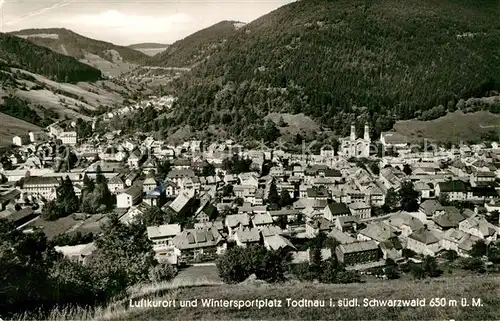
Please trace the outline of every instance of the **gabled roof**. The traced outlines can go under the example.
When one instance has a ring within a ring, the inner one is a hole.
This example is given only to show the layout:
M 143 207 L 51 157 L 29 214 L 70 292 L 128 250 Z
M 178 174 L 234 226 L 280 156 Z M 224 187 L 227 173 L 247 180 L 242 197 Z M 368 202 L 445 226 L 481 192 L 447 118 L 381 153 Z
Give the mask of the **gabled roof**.
M 232 214 L 234 215 L 230 215 L 226 216 L 226 225 L 228 225 L 230 227 L 235 227 L 239 225 L 247 226 L 250 224 L 250 220 L 248 214 Z
M 328 235 L 329 238 L 332 238 L 339 242 L 339 243 L 344 244 L 357 242 L 357 240 L 349 235 L 349 234 L 343 232 L 336 228 L 333 228 Z
M 30 176 L 25 178 L 24 182 L 24 186 L 29 185 L 29 186 L 34 185 L 59 185 L 59 181 L 56 177 L 36 176 Z
M 344 253 L 352 253 L 368 251 L 377 250 L 378 246 L 376 242 L 372 240 L 370 241 L 365 241 L 349 243 L 342 244 L 338 246 L 339 250 Z
M 276 226 L 268 226 L 261 228 L 261 233 L 264 237 L 274 235 L 279 235 L 283 234 L 283 230 L 280 227 Z
M 252 219 L 252 224 L 253 222 L 254 226 L 258 225 L 271 224 L 273 223 L 273 220 L 270 214 L 268 213 L 264 213 L 266 214 L 255 214 Z
M 381 242 L 382 242 L 395 236 L 396 236 L 396 230 L 393 228 L 382 222 L 375 222 L 368 224 L 367 227 L 359 231 L 358 233 L 366 236 L 376 241 Z
M 124 184 L 122 177 L 119 175 L 117 175 L 113 177 L 109 180 L 108 184 Z
M 428 216 L 431 216 L 435 214 L 437 210 L 438 211 L 439 211 L 443 210 L 443 206 L 436 200 L 427 200 L 423 202 L 422 202 L 419 207 L 420 211 L 421 211 Z
M 173 237 L 181 233 L 181 226 L 178 224 L 165 224 L 167 225 L 153 226 L 148 226 L 147 228 L 147 232 L 148 236 L 150 239 L 154 238 Z
M 438 183 L 440 191 L 441 192 L 468 192 L 470 189 L 470 185 L 466 184 L 465 182 L 458 180 L 453 181 L 441 182 Z
M 436 216 L 434 216 L 432 220 L 439 226 L 443 228 L 447 228 L 458 227 L 459 223 L 467 218 L 465 216 L 461 214 L 459 209 L 453 206 L 445 206 L 447 207 L 443 207 L 444 213 L 442 213 Z
M 333 216 L 342 215 L 350 215 L 351 213 L 348 206 L 344 203 L 331 203 L 326 206 L 325 210 L 328 209 L 331 213 Z
M 172 241 L 175 246 L 176 247 L 181 250 L 193 249 L 200 248 L 217 246 L 222 240 L 222 235 L 218 232 L 216 228 L 212 227 L 213 228 L 195 229 L 189 229 L 185 230 L 180 234 L 174 237 Z
M 240 242 L 245 243 L 252 243 L 259 242 L 260 240 L 260 233 L 258 229 L 256 228 L 248 229 L 244 228 L 242 229 L 238 229 L 235 233 L 235 237 L 237 237 Z
M 295 246 L 287 239 L 285 238 L 280 235 L 274 235 L 270 236 L 265 236 L 264 238 L 264 242 L 270 249 L 275 251 L 284 248 L 288 247 L 294 250 L 297 250 Z
M 180 193 L 182 194 L 178 195 L 176 199 L 170 204 L 170 208 L 176 212 L 177 213 L 181 212 L 190 201 L 192 198 L 192 196 L 190 194 L 186 193 Z
M 408 237 L 421 243 L 428 245 L 436 243 L 438 243 L 440 240 L 433 232 L 425 228 L 422 228 L 418 230 L 409 235 Z

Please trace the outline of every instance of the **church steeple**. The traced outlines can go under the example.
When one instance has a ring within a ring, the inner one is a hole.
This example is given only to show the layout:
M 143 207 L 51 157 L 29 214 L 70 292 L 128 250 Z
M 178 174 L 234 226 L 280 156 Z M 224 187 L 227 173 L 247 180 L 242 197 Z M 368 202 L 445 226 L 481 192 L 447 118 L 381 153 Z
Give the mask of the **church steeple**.
M 369 141 L 370 141 L 370 130 L 368 122 L 366 122 L 364 126 L 364 140 Z
M 350 135 L 350 140 L 352 141 L 356 140 L 356 133 L 355 124 L 353 123 L 351 124 Z

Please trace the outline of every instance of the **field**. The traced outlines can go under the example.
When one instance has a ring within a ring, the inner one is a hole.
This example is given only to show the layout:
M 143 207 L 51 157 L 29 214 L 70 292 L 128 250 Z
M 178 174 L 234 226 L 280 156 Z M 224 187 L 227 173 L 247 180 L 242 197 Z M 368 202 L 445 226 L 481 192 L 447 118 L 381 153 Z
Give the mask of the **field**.
M 445 116 L 434 120 L 428 121 L 410 120 L 397 122 L 394 126 L 395 131 L 410 138 L 415 141 L 420 141 L 425 138 L 432 140 L 444 142 L 454 142 L 474 140 L 480 139 L 482 134 L 490 130 L 495 130 L 500 131 L 500 127 L 495 128 L 491 126 L 500 126 L 500 115 L 493 114 L 489 112 L 483 111 L 465 114 L 459 111 L 450 113 Z
M 161 320 L 191 320 L 195 319 L 220 320 L 250 319 L 257 320 L 266 319 L 295 320 L 299 319 L 360 320 L 371 320 L 392 319 L 397 320 L 446 319 L 491 320 L 500 318 L 500 278 L 470 276 L 465 278 L 445 278 L 429 281 L 388 281 L 377 283 L 370 283 L 369 287 L 363 284 L 333 285 L 302 283 L 280 285 L 252 284 L 185 288 L 169 292 L 165 296 L 153 299 L 184 300 L 197 299 L 198 307 L 186 308 L 175 307 L 165 308 L 131 308 L 126 317 L 122 315 L 119 319 L 134 320 L 138 319 Z M 201 300 L 209 298 L 231 300 L 253 300 L 257 299 L 282 300 L 282 307 L 246 308 L 227 308 L 201 307 Z M 364 307 L 364 298 L 381 300 L 394 299 L 410 300 L 415 299 L 425 299 L 426 306 L 416 307 Z M 304 299 L 311 300 L 325 300 L 326 307 L 287 307 L 287 297 L 296 300 Z M 350 299 L 357 298 L 358 307 L 328 307 L 330 297 L 335 303 L 341 299 Z M 437 298 L 446 306 L 430 307 L 432 298 Z M 481 299 L 481 306 L 472 306 L 472 298 Z M 468 299 L 469 306 L 461 306 L 462 297 Z M 458 300 L 455 306 L 452 300 Z
M 12 143 L 12 138 L 17 135 L 26 135 L 30 131 L 39 131 L 40 127 L 34 125 L 16 118 L 7 115 L 0 112 L 0 146 L 5 146 Z

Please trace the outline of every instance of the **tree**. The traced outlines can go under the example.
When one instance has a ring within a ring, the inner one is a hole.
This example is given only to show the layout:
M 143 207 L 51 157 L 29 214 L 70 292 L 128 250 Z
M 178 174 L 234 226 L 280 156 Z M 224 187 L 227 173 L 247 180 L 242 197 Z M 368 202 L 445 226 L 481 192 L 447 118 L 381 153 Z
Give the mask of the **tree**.
M 401 187 L 401 188 L 398 193 L 399 195 L 400 200 L 402 209 L 409 212 L 414 212 L 418 210 L 419 206 L 418 199 L 419 195 L 417 191 L 415 191 L 414 187 L 412 182 L 404 182 Z
M 279 282 L 285 280 L 285 273 L 288 269 L 288 264 L 291 258 L 289 254 L 279 251 L 269 251 L 262 246 L 254 246 L 246 248 L 236 246 L 229 249 L 221 256 L 217 259 L 216 264 L 220 277 L 227 283 L 238 283 L 247 279 L 251 274 L 255 274 L 257 278 L 269 282 Z
M 204 177 L 211 176 L 215 176 L 215 166 L 213 164 L 207 163 L 202 167 L 202 176 Z
M 273 182 L 270 185 L 268 199 L 268 203 L 272 205 L 279 206 L 280 202 L 280 197 L 278 193 L 276 185 L 273 180 Z
M 159 282 L 168 281 L 172 280 L 175 276 L 177 272 L 173 266 L 169 264 L 164 263 L 160 263 L 150 269 L 149 275 L 149 279 L 153 282 Z
M 85 191 L 90 193 L 93 192 L 95 185 L 94 181 L 93 180 L 89 178 L 87 174 L 85 174 L 83 180 L 83 191 L 81 192 Z
M 285 215 L 280 215 L 277 220 L 276 222 L 277 226 L 279 226 L 282 230 L 286 229 L 288 222 L 287 216 Z
M 441 275 L 443 271 L 439 269 L 436 260 L 436 258 L 428 255 L 424 258 L 423 265 L 423 271 L 424 269 L 426 275 L 430 277 L 437 277 Z
M 412 174 L 412 170 L 410 166 L 411 165 L 405 164 L 403 168 L 403 172 L 407 175 L 408 175 L 408 176 Z
M 42 210 L 42 216 L 45 220 L 49 221 L 53 221 L 58 219 L 64 216 L 64 213 L 60 206 L 58 206 L 57 201 L 53 200 L 46 203 Z
M 70 214 L 78 211 L 80 206 L 78 198 L 75 193 L 74 189 L 73 184 L 69 176 L 66 176 L 66 180 L 65 178 L 62 183 L 56 190 L 57 196 L 57 204 L 61 209 L 64 214 Z
M 124 292 L 127 287 L 140 282 L 144 282 L 149 280 L 149 274 L 151 267 L 155 266 L 156 260 L 151 241 L 148 238 L 144 224 L 134 223 L 128 225 L 121 223 L 116 215 L 111 215 L 108 223 L 103 229 L 103 233 L 95 240 L 96 250 L 89 258 L 87 265 L 91 268 L 96 269 L 97 273 L 95 282 L 98 288 L 105 290 L 108 295 L 116 295 Z
M 52 267 L 54 261 L 58 255 L 53 248 L 49 245 L 46 237 L 42 231 L 36 231 L 32 233 L 24 233 L 16 228 L 14 224 L 4 219 L 0 219 L 0 271 L 2 271 L 0 278 L 0 311 L 2 311 L 2 318 L 15 313 L 30 311 L 53 302 L 54 280 L 49 276 L 49 272 Z
M 400 278 L 400 274 L 398 270 L 397 271 L 397 267 L 393 265 L 388 265 L 384 270 L 384 272 L 388 279 L 398 279 Z
M 227 250 L 224 254 L 217 259 L 216 264 L 218 271 L 219 275 L 224 282 L 229 283 L 238 283 L 243 281 L 247 279 L 253 272 L 251 268 L 252 265 L 245 253 L 247 249 L 237 246 Z
M 165 179 L 170 171 L 171 171 L 172 166 L 169 160 L 166 161 L 162 162 L 157 164 L 157 170 L 156 168 L 157 175 L 160 181 L 166 180 Z
M 478 240 L 472 247 L 470 251 L 470 255 L 475 258 L 480 258 L 486 255 L 487 253 L 487 246 L 484 240 Z
M 97 165 L 96 170 L 96 184 L 107 184 L 107 180 L 103 174 L 102 175 L 102 170 L 100 165 Z
M 142 223 L 146 226 L 157 226 L 165 224 L 169 224 L 171 220 L 170 216 L 162 212 L 158 207 L 154 206 L 148 208 L 141 217 Z
M 225 197 L 229 197 L 233 195 L 233 188 L 232 184 L 226 184 L 228 185 L 224 185 L 222 190 L 224 198 Z
M 290 193 L 287 191 L 283 189 L 281 192 L 280 197 L 280 207 L 286 207 L 292 205 L 293 205 L 293 200 L 290 196 Z
M 399 196 L 397 192 L 396 193 L 392 187 L 388 191 L 386 196 L 384 205 L 382 207 L 383 211 L 387 213 L 391 212 L 399 206 Z

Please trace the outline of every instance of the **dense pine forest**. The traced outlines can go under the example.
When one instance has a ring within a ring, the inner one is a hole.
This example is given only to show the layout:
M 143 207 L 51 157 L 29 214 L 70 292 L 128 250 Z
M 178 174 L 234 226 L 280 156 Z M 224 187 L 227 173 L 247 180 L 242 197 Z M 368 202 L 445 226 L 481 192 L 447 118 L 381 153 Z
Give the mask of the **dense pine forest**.
M 73 83 L 83 81 L 95 81 L 101 79 L 101 72 L 94 68 L 85 64 L 81 63 L 74 58 L 57 53 L 47 48 L 35 45 L 28 41 L 15 36 L 4 34 L 0 34 L 0 60 L 4 66 L 17 67 L 35 73 L 43 75 L 55 81 Z
M 439 0 L 406 1 L 398 0 L 335 0 L 310 0 L 296 2 L 278 9 L 241 28 L 206 62 L 199 65 L 174 84 L 178 99 L 173 117 L 164 119 L 161 126 L 188 124 L 201 131 L 211 124 L 219 125 L 234 135 L 259 138 L 266 130 L 262 117 L 271 112 L 304 113 L 340 134 L 347 134 L 351 122 L 371 121 L 374 135 L 391 128 L 395 120 L 415 118 L 428 119 L 456 109 L 459 99 L 484 96 L 500 88 L 500 8 L 497 1 Z
M 216 51 L 227 39 L 235 34 L 237 30 L 235 26 L 240 22 L 232 21 L 222 21 L 218 23 L 195 33 L 170 45 L 166 50 L 150 58 L 147 63 L 153 65 L 168 67 L 190 67 L 202 61 Z

